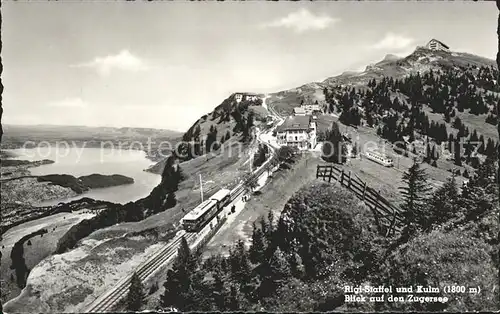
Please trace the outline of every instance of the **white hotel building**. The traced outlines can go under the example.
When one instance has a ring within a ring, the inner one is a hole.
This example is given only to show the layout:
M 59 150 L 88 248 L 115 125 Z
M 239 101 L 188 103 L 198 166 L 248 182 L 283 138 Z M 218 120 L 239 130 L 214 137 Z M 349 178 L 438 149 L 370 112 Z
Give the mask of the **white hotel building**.
M 237 103 L 241 102 L 242 100 L 255 101 L 260 98 L 258 94 L 250 93 L 235 93 L 235 99 Z
M 316 124 L 313 120 L 311 116 L 294 116 L 286 119 L 281 125 L 277 127 L 277 143 L 281 146 L 292 146 L 296 147 L 300 150 L 306 150 L 311 149 L 315 147 L 317 142 L 316 135 Z
M 444 43 L 440 41 L 435 39 L 431 39 L 426 46 L 428 49 L 436 51 L 442 51 L 449 52 L 449 46 L 445 45 Z

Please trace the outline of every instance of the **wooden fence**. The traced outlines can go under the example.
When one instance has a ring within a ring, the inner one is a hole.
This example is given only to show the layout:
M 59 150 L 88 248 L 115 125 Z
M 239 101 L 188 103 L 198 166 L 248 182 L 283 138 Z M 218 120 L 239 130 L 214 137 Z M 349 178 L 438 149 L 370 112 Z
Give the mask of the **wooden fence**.
M 386 236 L 392 235 L 396 232 L 401 231 L 404 222 L 403 211 L 393 205 L 383 197 L 376 191 L 354 175 L 351 175 L 350 171 L 346 173 L 343 169 L 338 168 L 333 165 L 318 165 L 317 170 L 316 177 L 321 178 L 325 181 L 339 183 L 340 185 L 348 188 L 371 209 L 374 215 L 377 227 L 380 233 Z

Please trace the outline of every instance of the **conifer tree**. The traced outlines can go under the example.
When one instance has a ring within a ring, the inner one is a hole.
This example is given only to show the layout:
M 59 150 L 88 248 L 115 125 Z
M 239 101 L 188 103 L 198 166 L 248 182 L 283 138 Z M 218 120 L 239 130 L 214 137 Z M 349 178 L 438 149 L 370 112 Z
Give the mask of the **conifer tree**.
M 458 166 L 462 166 L 461 155 L 462 142 L 460 137 L 459 136 L 455 139 L 454 146 L 454 164 Z
M 127 297 L 127 309 L 131 311 L 138 311 L 141 307 L 144 301 L 145 296 L 144 291 L 144 287 L 137 273 L 134 273 L 131 278 L 131 281 Z
M 338 124 L 333 121 L 331 129 L 323 146 L 323 158 L 328 161 L 341 163 L 345 162 L 346 156 L 346 147 L 342 140 L 342 135 L 339 128 Z
M 291 275 L 290 266 L 287 259 L 284 254 L 279 247 L 272 253 L 270 258 L 260 265 L 260 273 L 262 280 L 260 283 L 258 290 L 258 294 L 261 299 L 265 298 L 273 294 Z
M 480 135 L 478 146 L 479 145 L 478 151 L 480 154 L 484 154 L 485 150 L 485 146 L 484 137 L 481 133 L 481 137 Z
M 304 274 L 304 266 L 302 262 L 300 255 L 295 252 L 294 251 L 291 255 L 290 253 L 289 263 L 290 267 L 290 271 L 293 276 L 297 278 L 301 278 Z
M 186 179 L 186 176 L 184 172 L 180 166 L 178 165 L 177 165 L 175 185 L 175 189 L 178 190 L 180 182 L 181 182 Z
M 216 307 L 219 311 L 225 311 L 226 309 L 226 301 L 229 297 L 225 289 L 225 284 L 222 272 L 219 268 L 217 268 L 214 275 L 213 296 L 213 301 Z
M 270 271 L 272 280 L 275 285 L 279 286 L 285 280 L 289 278 L 291 274 L 290 270 L 290 266 L 284 254 L 278 246 L 272 256 L 269 262 Z
M 478 137 L 476 129 L 474 129 L 472 135 L 471 133 L 470 141 L 473 142 L 477 142 L 479 139 L 479 137 Z
M 463 125 L 461 119 L 458 117 L 456 117 L 453 123 L 453 127 L 456 129 L 461 129 Z
M 253 224 L 252 243 L 250 247 L 249 254 L 250 261 L 253 263 L 261 263 L 263 260 L 264 253 L 265 251 L 264 236 L 261 230 L 256 226 L 255 221 Z
M 486 147 L 485 152 L 486 156 L 493 157 L 495 156 L 496 152 L 495 145 L 494 141 L 490 138 L 488 138 Z
M 273 235 L 275 229 L 274 222 L 274 214 L 272 210 L 270 210 L 267 217 L 268 219 L 268 228 L 266 233 L 265 236 L 267 240 L 268 245 L 269 247 L 272 243 Z
M 403 178 L 404 186 L 399 189 L 403 197 L 403 202 L 401 207 L 404 211 L 406 227 L 405 225 L 404 235 L 408 236 L 414 233 L 422 224 L 422 221 L 425 220 L 425 207 L 430 189 L 427 180 L 427 176 L 424 169 L 421 168 L 419 163 L 414 158 L 414 162 L 407 172 L 404 173 Z
M 351 156 L 355 158 L 356 157 L 358 156 L 358 145 L 355 141 L 352 146 L 351 155 Z
M 235 311 L 239 310 L 240 305 L 239 304 L 239 296 L 238 291 L 235 285 L 233 283 L 230 287 L 230 293 L 227 306 L 229 311 Z
M 206 311 L 212 308 L 210 294 L 206 292 L 209 291 L 207 286 L 204 281 L 205 272 L 199 270 L 192 273 L 190 277 L 190 284 L 187 288 L 186 292 L 182 294 L 184 304 L 181 309 L 185 312 L 200 311 Z
M 468 184 L 463 188 L 461 200 L 461 207 L 465 221 L 476 220 L 484 213 L 490 210 L 494 205 L 498 203 L 498 186 L 495 159 L 491 158 L 487 158 L 484 163 L 480 165 L 475 175 L 471 177 Z
M 230 253 L 230 258 L 232 278 L 240 284 L 240 291 L 247 296 L 251 294 L 253 289 L 251 285 L 251 266 L 249 260 L 248 253 L 245 248 L 243 241 L 239 240 L 236 246 Z
M 260 230 L 261 230 L 263 235 L 266 235 L 268 232 L 269 227 L 268 223 L 265 218 L 264 216 L 261 216 L 259 220 L 260 226 Z M 266 239 L 265 245 L 267 245 L 267 238 L 263 237 Z
M 444 185 L 436 190 L 429 199 L 428 204 L 428 214 L 425 222 L 423 226 L 425 230 L 429 230 L 432 226 L 441 224 L 453 218 L 456 214 L 459 195 L 456 180 L 453 174 L 452 177 L 446 181 Z
M 174 207 L 177 203 L 177 200 L 174 192 L 172 192 L 168 194 L 165 202 L 165 206 L 166 208 L 170 208 Z
M 431 150 L 430 146 L 431 145 L 427 144 L 426 151 L 426 156 L 424 160 L 426 163 L 430 163 L 432 159 Z
M 196 258 L 192 256 L 189 246 L 185 238 L 183 237 L 176 257 L 171 268 L 167 273 L 167 278 L 164 284 L 165 291 L 161 298 L 161 304 L 164 308 L 169 307 L 173 307 L 183 311 L 187 303 L 187 294 L 191 285 L 191 277 L 196 267 Z

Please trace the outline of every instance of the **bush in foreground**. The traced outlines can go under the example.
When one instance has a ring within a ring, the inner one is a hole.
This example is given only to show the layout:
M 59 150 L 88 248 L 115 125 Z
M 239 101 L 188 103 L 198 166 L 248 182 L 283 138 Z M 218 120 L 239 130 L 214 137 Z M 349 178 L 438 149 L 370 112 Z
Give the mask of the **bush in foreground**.
M 455 312 L 470 311 L 490 311 L 498 309 L 499 305 L 498 276 L 498 271 L 493 262 L 490 255 L 490 247 L 480 239 L 475 237 L 469 232 L 455 228 L 451 233 L 435 230 L 430 233 L 417 236 L 394 251 L 385 262 L 384 270 L 378 280 L 380 284 L 391 285 L 395 287 L 401 287 L 421 285 L 425 287 L 431 286 L 440 288 L 440 294 L 428 294 L 424 296 L 445 296 L 449 298 L 448 303 L 393 303 L 385 305 L 385 309 L 403 311 L 451 311 Z M 443 293 L 443 286 L 452 285 L 471 287 L 481 287 L 481 294 L 460 293 L 456 294 L 447 294 Z

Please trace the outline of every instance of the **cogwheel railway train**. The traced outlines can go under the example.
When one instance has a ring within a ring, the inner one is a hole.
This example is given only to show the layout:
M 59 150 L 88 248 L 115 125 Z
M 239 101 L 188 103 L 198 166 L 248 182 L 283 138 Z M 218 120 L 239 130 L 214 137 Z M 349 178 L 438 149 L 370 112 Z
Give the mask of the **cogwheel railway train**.
M 183 217 L 181 221 L 184 229 L 188 232 L 197 232 L 200 230 L 220 212 L 224 207 L 228 205 L 230 198 L 231 191 L 227 189 L 221 189 L 208 199 L 203 202 L 196 207 Z
M 365 154 L 366 158 L 380 164 L 385 166 L 386 167 L 391 167 L 395 166 L 393 160 L 384 154 L 380 152 L 373 150 L 371 151 L 367 151 Z
M 244 183 L 241 183 L 231 191 L 227 189 L 222 189 L 217 192 L 207 200 L 204 201 L 188 213 L 181 219 L 181 223 L 184 229 L 188 232 L 198 232 L 210 221 L 218 214 L 221 212 L 224 207 L 228 205 L 235 195 L 241 194 L 245 189 Z M 247 180 L 254 180 L 260 176 L 265 170 L 265 165 L 262 165 L 260 169 L 255 173 Z

